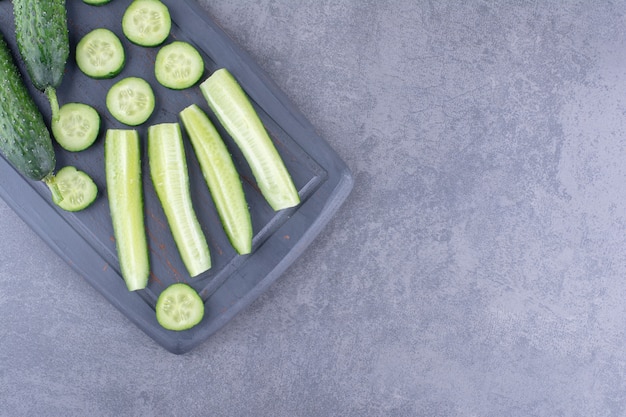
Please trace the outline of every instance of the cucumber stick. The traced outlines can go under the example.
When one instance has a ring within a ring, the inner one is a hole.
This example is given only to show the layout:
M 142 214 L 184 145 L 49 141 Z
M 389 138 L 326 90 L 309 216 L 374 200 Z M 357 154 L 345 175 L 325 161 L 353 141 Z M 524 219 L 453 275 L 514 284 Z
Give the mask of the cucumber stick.
M 211 260 L 207 242 L 193 208 L 190 192 L 187 165 L 180 127 L 178 123 L 163 123 L 148 127 L 148 156 L 152 181 L 157 195 L 160 201 L 169 224 L 175 242 L 184 264 L 192 278 L 211 268 Z
M 191 142 L 220 218 L 224 229 L 233 247 L 240 254 L 246 254 L 251 252 L 252 240 L 252 229 L 250 215 L 240 179 L 228 150 L 216 129 L 204 111 L 194 104 L 180 112 L 180 117 Z
M 150 270 L 147 240 L 143 212 L 143 198 L 141 164 L 141 149 L 138 132 L 130 129 L 108 129 L 105 138 L 105 168 L 106 184 L 112 222 L 121 273 L 129 290 L 133 291 L 145 288 L 147 284 Z
M 58 104 L 56 100 L 56 89 L 61 83 L 69 53 L 69 38 L 65 0 L 13 0 L 15 26 L 18 49 L 23 59 L 32 83 L 38 89 L 46 92 L 52 108 L 54 118 L 58 109 Z
M 28 91 L 9 48 L 2 35 L 0 33 L 0 78 L 2 82 L 2 88 L 0 88 L 0 150 L 7 160 L 23 175 L 34 180 L 43 180 L 49 183 L 53 176 L 56 160 L 51 137 L 40 111 Z
M 251 169 L 259 188 L 267 201 L 274 210 L 279 210 L 295 206 L 301 201 L 290 175 L 273 143 L 247 96 L 239 84 L 227 69 L 223 68 L 216 71 L 200 84 L 200 88 L 210 107 L 241 150 Z

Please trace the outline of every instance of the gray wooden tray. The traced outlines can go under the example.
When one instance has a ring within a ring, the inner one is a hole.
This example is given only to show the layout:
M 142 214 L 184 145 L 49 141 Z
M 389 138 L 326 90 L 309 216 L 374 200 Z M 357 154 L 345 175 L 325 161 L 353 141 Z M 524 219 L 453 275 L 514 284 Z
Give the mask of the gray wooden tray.
M 153 63 L 158 48 L 143 48 L 126 41 L 121 30 L 121 16 L 129 1 L 116 0 L 103 7 L 88 6 L 81 1 L 69 0 L 67 4 L 72 51 L 63 82 L 58 91 L 60 104 L 75 101 L 92 104 L 103 117 L 103 129 L 94 146 L 76 155 L 57 148 L 57 168 L 71 164 L 91 175 L 99 187 L 100 197 L 91 207 L 79 213 L 67 213 L 53 205 L 45 185 L 25 179 L 0 157 L 0 195 L 15 212 L 86 280 L 142 330 L 166 349 L 177 354 L 185 353 L 204 341 L 260 295 L 303 253 L 348 196 L 353 186 L 353 179 L 347 166 L 257 64 L 226 35 L 194 0 L 163 0 L 171 12 L 173 24 L 169 42 L 175 39 L 189 41 L 200 50 L 206 61 L 206 77 L 217 68 L 226 67 L 233 73 L 252 100 L 294 179 L 303 203 L 292 209 L 276 212 L 269 207 L 257 190 L 248 166 L 230 138 L 210 112 L 197 86 L 186 91 L 172 91 L 158 85 L 153 75 Z M 253 253 L 241 257 L 232 249 L 223 231 L 190 144 L 186 140 L 186 147 L 193 199 L 199 219 L 208 239 L 213 263 L 212 269 L 196 278 L 189 277 L 179 256 L 148 175 L 149 161 L 143 157 L 145 213 L 150 250 L 151 278 L 146 290 L 129 292 L 120 275 L 105 189 L 103 148 L 104 128 L 126 128 L 111 117 L 104 104 L 105 95 L 111 85 L 124 76 L 142 76 L 153 85 L 157 100 L 155 112 L 145 125 L 137 128 L 143 139 L 150 124 L 178 121 L 178 112 L 194 102 L 209 113 L 231 151 L 242 178 L 252 217 L 254 232 Z M 74 64 L 73 48 L 82 35 L 95 28 L 106 26 L 118 34 L 127 51 L 127 63 L 121 74 L 110 80 L 92 80 L 82 74 Z M 158 295 L 169 284 L 182 281 L 194 286 L 205 301 L 206 314 L 202 322 L 194 328 L 183 332 L 168 331 L 160 327 L 155 318 L 154 307 Z M 11 2 L 0 2 L 0 29 L 11 47 L 28 84 L 26 73 L 19 59 L 15 42 Z M 48 123 L 50 116 L 45 96 L 28 85 Z

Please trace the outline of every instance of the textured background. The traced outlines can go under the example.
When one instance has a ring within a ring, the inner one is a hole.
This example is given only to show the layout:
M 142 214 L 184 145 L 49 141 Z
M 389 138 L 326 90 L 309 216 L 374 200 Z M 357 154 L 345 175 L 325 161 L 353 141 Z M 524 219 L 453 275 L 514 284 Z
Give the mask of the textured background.
M 169 354 L 141 332 L 65 264 L 0 200 L 0 415 L 101 416 L 541 416 L 626 416 L 626 173 L 623 162 L 626 158 L 626 3 L 610 2 L 470 1 L 466 2 L 262 0 L 247 1 L 201 0 L 206 10 L 267 72 L 351 167 L 356 181 L 352 195 L 312 246 L 261 298 L 200 347 L 181 357 Z

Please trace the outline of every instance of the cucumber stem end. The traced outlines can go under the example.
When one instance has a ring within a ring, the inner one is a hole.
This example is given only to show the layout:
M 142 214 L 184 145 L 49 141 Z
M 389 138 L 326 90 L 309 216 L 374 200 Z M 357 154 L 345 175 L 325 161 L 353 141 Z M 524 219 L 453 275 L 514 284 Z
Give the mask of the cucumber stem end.
M 59 117 L 59 105 L 55 87 L 49 86 L 44 90 L 50 104 L 52 116 L 52 122 L 58 121 Z
M 64 198 L 56 181 L 55 174 L 51 173 L 44 177 L 42 181 L 47 185 L 50 190 L 52 194 L 53 200 L 56 203 L 60 202 Z

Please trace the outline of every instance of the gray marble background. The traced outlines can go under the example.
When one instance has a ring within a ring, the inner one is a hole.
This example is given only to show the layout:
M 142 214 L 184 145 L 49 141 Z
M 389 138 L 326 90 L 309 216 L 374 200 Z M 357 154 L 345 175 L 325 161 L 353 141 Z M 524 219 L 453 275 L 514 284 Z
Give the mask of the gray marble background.
M 267 72 L 351 167 L 356 180 L 351 196 L 312 246 L 261 298 L 200 347 L 183 356 L 172 355 L 154 343 L 59 259 L 4 203 L 0 203 L 0 416 L 457 416 L 461 417 L 626 416 L 626 4 L 622 1 L 457 1 L 255 0 L 251 1 L 201 0 L 205 9 Z

